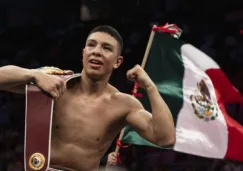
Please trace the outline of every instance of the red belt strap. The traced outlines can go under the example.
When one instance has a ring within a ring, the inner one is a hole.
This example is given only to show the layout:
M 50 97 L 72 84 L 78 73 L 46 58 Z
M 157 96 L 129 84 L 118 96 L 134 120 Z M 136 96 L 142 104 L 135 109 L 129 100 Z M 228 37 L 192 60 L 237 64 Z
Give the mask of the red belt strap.
M 34 170 L 42 171 L 46 171 L 49 167 L 50 159 L 51 137 L 52 116 L 53 108 L 54 103 L 52 99 L 43 93 L 41 91 L 37 86 L 33 85 L 26 85 L 26 103 L 25 126 L 25 171 L 36 171 Z
M 51 141 L 52 119 L 54 101 L 40 90 L 37 86 L 33 85 L 26 85 L 26 101 L 25 124 L 25 146 L 24 157 L 25 171 L 47 171 L 49 167 L 50 161 Z M 67 81 L 71 79 L 76 77 L 80 77 L 80 74 L 61 76 L 63 79 Z

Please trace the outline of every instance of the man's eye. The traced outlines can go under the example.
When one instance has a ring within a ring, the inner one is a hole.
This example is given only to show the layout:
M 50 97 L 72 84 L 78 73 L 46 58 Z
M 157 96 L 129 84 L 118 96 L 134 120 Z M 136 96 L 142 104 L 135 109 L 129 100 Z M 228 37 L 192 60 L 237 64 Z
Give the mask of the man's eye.
M 105 50 L 107 50 L 111 51 L 111 48 L 109 47 L 104 47 Z

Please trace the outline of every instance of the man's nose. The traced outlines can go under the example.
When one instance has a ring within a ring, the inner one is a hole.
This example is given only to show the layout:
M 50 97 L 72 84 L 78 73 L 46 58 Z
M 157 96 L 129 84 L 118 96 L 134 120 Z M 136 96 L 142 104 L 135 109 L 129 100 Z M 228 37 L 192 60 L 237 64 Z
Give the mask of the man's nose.
M 94 50 L 93 53 L 93 54 L 97 55 L 101 55 L 102 54 L 101 50 L 101 46 L 97 45 Z

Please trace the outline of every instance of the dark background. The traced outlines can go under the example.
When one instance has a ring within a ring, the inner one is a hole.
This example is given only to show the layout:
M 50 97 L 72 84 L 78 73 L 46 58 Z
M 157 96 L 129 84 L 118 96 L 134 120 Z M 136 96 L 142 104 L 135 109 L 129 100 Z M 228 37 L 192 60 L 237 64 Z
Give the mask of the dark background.
M 177 24 L 183 31 L 181 39 L 192 44 L 213 58 L 221 67 L 238 90 L 243 93 L 243 40 L 243 35 L 240 34 L 240 30 L 243 29 L 243 0 L 237 0 L 226 1 L 210 0 L 199 1 L 191 0 L 82 0 L 65 1 L 63 0 L 38 0 L 34 1 L 28 0 L 0 0 L 0 66 L 12 64 L 28 68 L 37 68 L 43 66 L 56 66 L 63 69 L 70 69 L 76 72 L 80 72 L 82 68 L 81 61 L 81 52 L 85 42 L 87 35 L 92 28 L 101 24 L 107 24 L 116 28 L 120 33 L 124 40 L 124 48 L 122 54 L 125 60 L 120 69 L 115 72 L 110 82 L 123 92 L 130 93 L 133 84 L 126 79 L 125 75 L 126 71 L 135 65 L 141 63 L 145 50 L 151 29 L 152 24 L 163 25 L 167 22 Z M 24 111 L 25 104 L 24 95 L 18 95 L 5 92 L 1 92 L 0 97 L 0 171 L 22 171 L 23 151 Z M 242 124 L 243 107 L 239 105 L 229 105 L 230 114 Z M 114 149 L 114 143 L 110 150 Z

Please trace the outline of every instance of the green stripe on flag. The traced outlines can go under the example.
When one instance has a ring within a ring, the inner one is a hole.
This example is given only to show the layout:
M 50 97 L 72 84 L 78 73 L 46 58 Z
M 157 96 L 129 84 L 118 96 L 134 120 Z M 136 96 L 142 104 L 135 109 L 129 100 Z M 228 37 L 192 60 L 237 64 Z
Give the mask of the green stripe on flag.
M 160 32 L 156 32 L 154 38 L 145 68 L 145 70 L 150 77 L 156 85 L 161 95 L 169 107 L 173 115 L 173 117 L 176 124 L 177 116 L 181 109 L 183 104 L 183 90 L 182 88 L 183 84 L 184 68 L 180 49 L 183 44 L 180 40 L 176 39 L 165 33 Z M 122 141 L 124 143 L 140 145 L 152 146 L 159 147 L 147 141 L 138 135 L 131 127 L 127 126 Z M 143 104 L 145 109 L 151 112 L 151 109 L 148 97 L 144 90 L 139 89 L 139 93 L 141 93 L 145 96 L 143 98 L 139 98 L 140 102 Z

